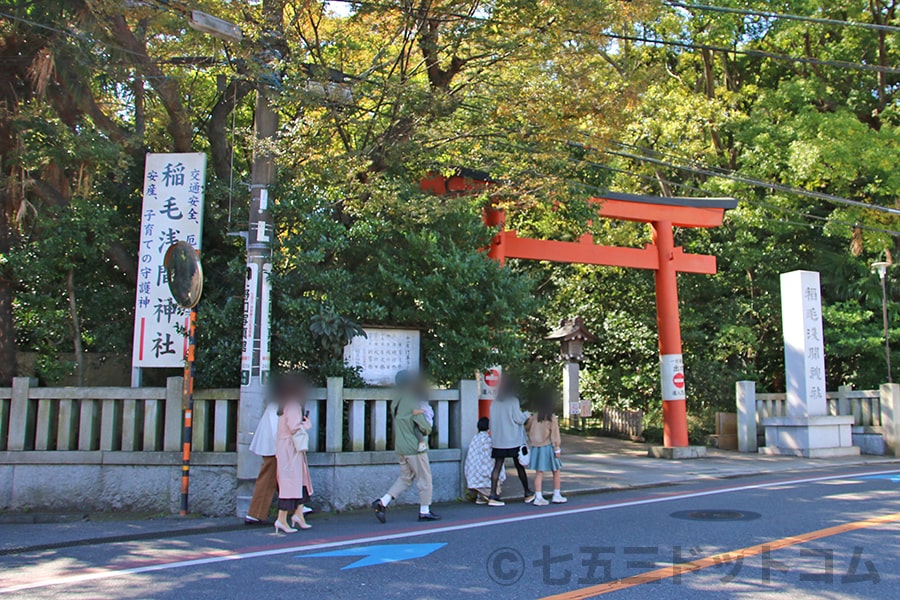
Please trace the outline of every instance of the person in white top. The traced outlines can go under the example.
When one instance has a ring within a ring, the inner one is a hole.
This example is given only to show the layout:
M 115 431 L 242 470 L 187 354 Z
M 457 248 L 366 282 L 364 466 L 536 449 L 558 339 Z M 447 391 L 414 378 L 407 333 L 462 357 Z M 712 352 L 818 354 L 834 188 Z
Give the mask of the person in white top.
M 245 525 L 266 524 L 277 487 L 276 438 L 278 418 L 277 412 L 278 408 L 276 403 L 269 403 L 264 412 L 256 428 L 249 447 L 250 451 L 262 457 L 262 464 L 257 477 L 249 509 L 245 519 Z

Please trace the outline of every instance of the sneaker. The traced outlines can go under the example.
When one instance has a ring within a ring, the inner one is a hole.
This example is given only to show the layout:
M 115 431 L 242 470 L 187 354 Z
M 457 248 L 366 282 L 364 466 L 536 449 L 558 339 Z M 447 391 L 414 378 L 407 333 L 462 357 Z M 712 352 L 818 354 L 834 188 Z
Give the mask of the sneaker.
M 502 501 L 498 498 L 489 498 L 487 502 L 487 505 L 493 507 L 498 507 L 505 506 L 505 502 Z
M 418 517 L 418 521 L 436 521 L 442 518 L 438 515 L 430 511 L 427 513 L 420 513 Z
M 385 513 L 386 509 L 381 500 L 382 499 L 378 499 L 373 501 L 371 505 L 375 512 L 375 515 L 378 520 L 382 524 L 386 522 L 386 517 Z
M 547 506 L 550 502 L 544 498 L 542 496 L 540 497 L 536 497 L 533 502 L 532 504 L 535 506 Z
M 524 499 L 525 504 L 526 503 L 530 503 L 534 501 L 536 496 L 534 492 L 526 492 Z
M 562 504 L 567 502 L 567 498 L 563 496 L 560 494 L 554 494 L 551 500 L 552 503 L 558 504 Z
M 488 504 L 488 500 L 484 496 L 478 495 L 475 500 L 476 505 L 484 505 Z

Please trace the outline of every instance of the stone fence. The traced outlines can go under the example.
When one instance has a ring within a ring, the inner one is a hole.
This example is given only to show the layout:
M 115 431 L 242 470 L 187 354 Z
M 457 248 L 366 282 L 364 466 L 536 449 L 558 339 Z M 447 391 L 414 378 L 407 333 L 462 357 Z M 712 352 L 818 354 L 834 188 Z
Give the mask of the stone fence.
M 854 444 L 865 454 L 892 454 L 900 457 L 900 384 L 884 384 L 877 390 L 853 390 L 851 386 L 840 386 L 837 391 L 826 393 L 828 416 L 852 416 L 854 420 L 851 430 Z M 738 449 L 742 452 L 757 452 L 759 445 L 759 437 L 762 433 L 762 419 L 787 416 L 787 401 L 785 393 L 756 393 L 754 381 L 739 381 L 736 385 L 736 394 L 738 425 Z
M 30 378 L 15 378 L 12 388 L 0 388 L 0 510 L 122 510 L 175 512 L 180 498 L 182 403 L 182 377 L 171 377 L 165 387 L 134 388 L 116 387 L 37 387 Z M 308 405 L 311 422 L 309 462 L 319 507 L 340 509 L 363 505 L 374 490 L 369 489 L 397 475 L 388 407 L 393 391 L 379 388 L 345 389 L 341 378 L 330 378 L 325 388 L 312 388 Z M 238 389 L 211 389 L 194 391 L 193 444 L 191 475 L 191 511 L 213 514 L 235 514 Z M 459 498 L 464 480 L 461 471 L 465 449 L 475 430 L 477 418 L 477 387 L 474 381 L 462 381 L 457 389 L 433 389 L 428 395 L 435 412 L 435 430 L 431 442 L 437 501 Z

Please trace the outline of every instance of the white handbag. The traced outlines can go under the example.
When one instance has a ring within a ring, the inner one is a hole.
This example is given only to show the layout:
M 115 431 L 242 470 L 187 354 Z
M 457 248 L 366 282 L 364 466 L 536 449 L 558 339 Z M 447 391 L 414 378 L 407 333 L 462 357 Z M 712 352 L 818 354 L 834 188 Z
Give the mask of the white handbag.
M 299 430 L 292 435 L 292 441 L 295 448 L 298 452 L 304 452 L 308 451 L 309 442 L 309 438 L 307 430 L 302 426 Z
M 529 449 L 527 445 L 523 445 L 519 447 L 518 458 L 518 462 L 524 467 L 528 467 L 530 463 L 530 454 Z

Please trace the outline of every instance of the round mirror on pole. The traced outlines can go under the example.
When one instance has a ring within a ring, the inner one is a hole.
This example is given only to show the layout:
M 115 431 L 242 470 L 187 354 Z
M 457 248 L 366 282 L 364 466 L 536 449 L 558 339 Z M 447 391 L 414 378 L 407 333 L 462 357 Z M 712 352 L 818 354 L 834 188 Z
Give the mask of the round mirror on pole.
M 170 291 L 175 302 L 183 308 L 192 309 L 197 305 L 201 296 L 203 287 L 203 273 L 198 253 L 192 245 L 185 241 L 178 241 L 169 247 L 164 258 L 164 267 L 167 274 Z

